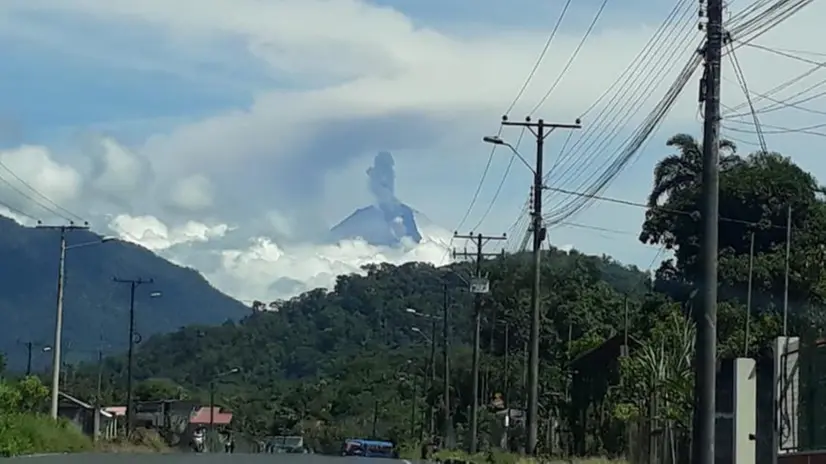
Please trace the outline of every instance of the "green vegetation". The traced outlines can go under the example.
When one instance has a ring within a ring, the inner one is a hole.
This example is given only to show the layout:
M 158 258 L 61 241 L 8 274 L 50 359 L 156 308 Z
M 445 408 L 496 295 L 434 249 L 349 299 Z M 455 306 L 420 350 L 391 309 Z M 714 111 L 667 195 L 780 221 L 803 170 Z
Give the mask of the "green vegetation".
M 315 290 L 289 300 L 258 305 L 273 309 L 215 327 L 192 326 L 145 341 L 137 353 L 136 374 L 141 398 L 182 397 L 201 398 L 214 375 L 240 366 L 240 374 L 222 378 L 216 385 L 218 402 L 236 411 L 236 429 L 253 436 L 302 433 L 322 447 L 335 447 L 343 437 L 377 435 L 405 443 L 411 450 L 430 427 L 427 412 L 441 405 L 443 367 L 440 353 L 436 358 L 436 383 L 427 384 L 429 351 L 425 337 L 410 328 L 416 327 L 429 336 L 429 322 L 406 311 L 410 307 L 422 313 L 440 315 L 444 301 L 449 302 L 451 341 L 451 412 L 457 445 L 466 443 L 471 377 L 470 372 L 471 300 L 457 274 L 468 276 L 469 266 L 459 264 L 438 268 L 414 262 L 403 266 L 369 265 L 362 275 L 340 276 L 333 291 Z M 689 429 L 694 327 L 689 318 L 698 288 L 700 146 L 688 135 L 677 135 L 668 142 L 675 151 L 656 166 L 654 184 L 640 241 L 672 250 L 674 256 L 657 269 L 655 281 L 639 269 L 620 265 L 608 257 L 586 256 L 576 251 L 548 250 L 542 260 L 541 409 L 543 419 L 551 415 L 559 418 L 559 447 L 552 450 L 546 442 L 547 423 L 543 420 L 540 436 L 544 451 L 587 456 L 618 456 L 636 453 L 633 434 L 658 423 L 673 433 L 669 446 L 680 447 Z M 719 350 L 722 356 L 757 355 L 779 331 L 783 293 L 786 214 L 791 206 L 793 231 L 789 297 L 792 309 L 791 332 L 819 330 L 821 322 L 812 316 L 826 297 L 826 280 L 823 273 L 826 206 L 815 178 L 778 154 L 736 155 L 733 144 L 725 143 L 729 153 L 721 165 Z M 523 355 L 528 325 L 531 259 L 523 253 L 484 262 L 484 271 L 490 275 L 492 293 L 483 301 L 483 387 L 485 404 L 496 393 L 506 394 L 514 408 L 523 404 Z M 600 345 L 608 346 L 627 329 L 632 343 L 630 354 L 615 370 L 601 359 L 590 367 L 599 370 L 588 377 L 587 369 L 571 370 L 577 357 Z M 124 358 L 106 360 L 104 394 L 107 401 L 123 401 Z M 90 397 L 98 380 L 96 366 L 81 370 L 70 389 Z M 750 237 L 754 236 L 754 272 L 752 306 L 746 339 Z M 480 428 L 482 449 L 486 449 L 495 432 L 486 406 Z M 588 382 L 585 388 L 572 388 L 572 381 Z M 598 391 L 596 397 L 584 396 L 585 391 Z M 442 424 L 440 413 L 432 422 Z
M 71 362 L 95 358 L 100 347 L 109 352 L 124 351 L 128 341 L 124 334 L 128 324 L 129 288 L 111 281 L 113 276 L 132 278 L 137 276 L 154 277 L 154 286 L 142 286 L 137 293 L 136 303 L 138 326 L 144 339 L 155 333 L 169 332 L 189 324 L 219 324 L 230 318 L 240 318 L 249 311 L 244 305 L 217 291 L 196 271 L 177 266 L 141 247 L 121 241 L 110 241 L 97 245 L 69 249 L 66 259 L 65 321 L 64 330 L 64 361 Z M 6 353 L 10 367 L 22 372 L 26 367 L 27 353 L 25 342 L 35 342 L 34 359 L 35 367 L 46 365 L 49 356 L 41 351 L 44 345 L 50 345 L 52 340 L 59 250 L 59 235 L 56 231 L 23 227 L 9 219 L 0 217 L 0 258 L 5 264 L 0 284 L 0 352 Z M 67 236 L 69 245 L 101 241 L 101 236 L 85 231 L 72 231 Z M 163 292 L 162 298 L 148 299 L 148 293 L 157 290 Z
M 0 456 L 12 456 L 37 453 L 68 452 L 86 451 L 92 448 L 91 440 L 66 421 L 56 422 L 42 413 L 49 392 L 36 377 L 27 377 L 16 382 L 0 381 Z

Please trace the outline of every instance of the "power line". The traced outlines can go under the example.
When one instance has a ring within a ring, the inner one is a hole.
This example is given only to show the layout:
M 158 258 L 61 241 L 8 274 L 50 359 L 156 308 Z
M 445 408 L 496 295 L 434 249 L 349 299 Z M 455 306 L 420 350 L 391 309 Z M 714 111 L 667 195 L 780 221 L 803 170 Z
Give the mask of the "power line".
M 741 88 L 745 96 L 749 106 L 758 140 L 763 153 L 768 153 L 767 144 L 766 144 L 761 125 L 753 104 L 745 76 L 737 58 L 737 56 L 732 46 L 731 51 L 728 55 L 734 68 L 736 77 Z
M 821 115 L 826 115 L 826 111 L 817 110 L 799 105 L 826 95 L 826 90 L 816 94 L 805 97 L 795 101 L 789 101 L 793 98 L 826 84 L 826 78 L 796 94 L 786 97 L 786 100 L 779 100 L 764 94 L 753 91 L 749 92 L 761 99 L 767 100 L 773 103 L 753 111 L 759 114 L 765 114 L 789 108 L 812 114 Z M 730 108 L 726 107 L 728 112 L 724 115 L 724 119 L 730 120 L 734 118 L 747 117 L 753 115 L 751 110 L 746 112 L 736 113 Z
M 615 178 L 630 159 L 647 141 L 647 139 L 670 109 L 682 89 L 701 61 L 698 55 L 694 55 L 692 59 L 677 79 L 660 105 L 657 109 L 659 114 L 652 114 L 637 130 L 624 150 L 594 181 L 590 180 L 597 174 L 596 170 L 582 185 L 591 182 L 589 187 L 584 190 L 593 193 L 599 193 Z M 753 40 L 784 21 L 812 0 L 781 0 L 772 4 L 764 11 L 758 13 L 750 19 L 747 14 L 738 15 L 736 19 L 732 21 L 733 27 L 729 30 L 734 36 L 746 37 L 746 41 Z M 567 219 L 587 207 L 589 203 L 587 199 L 573 200 L 559 208 L 555 221 Z M 765 2 L 759 2 L 752 6 L 755 12 L 759 8 L 765 6 Z M 676 94 L 672 93 L 676 89 Z
M 684 6 L 688 6 L 683 14 L 683 18 L 692 18 L 691 2 L 687 0 L 679 0 L 659 27 L 633 59 L 612 83 L 582 114 L 581 118 L 584 118 L 604 100 L 618 85 L 622 84 L 612 99 L 615 105 L 619 98 L 623 98 L 634 85 L 635 83 L 639 84 L 639 79 L 631 79 L 632 76 L 636 76 L 636 72 L 650 56 L 663 56 L 658 51 L 651 53 L 656 45 L 660 43 L 660 39 L 665 36 L 672 37 L 676 34 L 666 34 L 667 28 L 672 25 L 675 18 Z M 555 158 L 551 168 L 545 177 L 549 177 L 561 163 L 563 156 Z M 610 101 L 597 116 L 595 122 L 600 121 L 611 105 Z M 566 153 L 566 149 L 570 143 L 573 134 L 569 134 L 564 143 L 561 153 Z M 517 217 L 514 228 L 525 218 L 526 209 L 524 209 Z M 684 29 L 691 30 L 693 23 L 687 21 Z M 646 66 L 647 69 L 662 69 L 662 66 Z M 650 85 L 641 84 L 638 88 L 650 89 Z M 595 130 L 588 130 L 587 134 L 593 134 Z M 518 237 L 519 234 L 510 234 L 511 237 Z M 521 247 L 524 248 L 527 244 L 526 239 Z M 640 100 L 632 96 L 629 100 Z M 525 233 L 529 227 L 524 225 Z M 525 237 L 529 236 L 526 232 Z
M 546 55 L 564 19 L 572 0 L 567 0 L 554 26 L 545 43 L 541 52 L 517 94 L 507 109 L 503 114 L 508 114 L 512 111 L 534 77 Z M 485 211 L 473 229 L 479 229 L 489 214 L 498 198 L 509 174 L 516 157 L 515 153 L 512 153 L 510 159 L 494 194 Z M 517 150 L 524 135 L 524 127 L 515 146 L 515 150 Z M 488 163 L 488 168 L 497 147 L 494 144 Z M 464 224 L 463 220 L 457 228 L 458 230 Z M 500 136 L 502 131 L 501 126 L 497 136 Z M 561 74 L 557 79 L 561 79 Z M 478 193 L 474 197 L 478 197 Z
M 478 230 L 488 216 L 497 200 L 501 192 L 508 177 L 514 162 L 517 158 L 516 153 L 511 153 L 511 157 L 494 194 L 486 209 L 472 230 Z M 524 127 L 521 131 L 514 148 L 515 151 L 518 150 L 526 130 Z
M 545 186 L 545 189 L 568 195 L 586 197 L 590 200 L 604 201 L 604 202 L 650 210 L 654 210 L 679 215 L 687 216 L 699 219 L 699 211 L 695 211 L 681 210 L 662 206 L 650 207 L 644 203 L 593 194 L 589 193 L 572 191 L 564 189 Z M 719 216 L 719 221 L 739 224 L 744 225 L 774 228 L 786 230 L 786 224 L 777 224 L 761 222 L 757 222 Z
M 813 130 L 813 129 L 826 128 L 826 123 L 822 123 L 805 127 L 797 128 L 791 128 L 766 124 L 761 125 L 772 130 L 761 130 L 762 134 L 773 134 L 775 135 L 793 133 L 812 135 L 826 137 L 826 133 Z M 754 130 L 741 129 L 725 126 L 726 129 L 735 132 L 750 134 L 757 134 L 758 132 Z M 730 122 L 739 124 L 752 125 L 749 123 L 736 120 L 730 120 Z
M 549 48 L 568 9 L 571 0 L 567 0 L 565 5 L 540 54 L 522 86 L 504 114 L 509 113 L 514 107 L 522 96 L 535 75 Z M 489 155 L 476 189 L 471 199 L 470 203 L 458 225 L 453 229 L 457 230 L 462 228 L 470 215 L 477 201 L 490 169 L 497 148 L 494 144 L 491 148 Z M 482 223 L 489 213 L 501 190 L 506 180 L 513 162 L 513 157 L 512 157 L 500 182 L 496 192 L 488 208 L 478 223 L 477 227 Z M 453 241 L 453 237 L 451 237 L 446 252 L 440 261 L 442 264 L 449 255 L 449 251 Z M 496 136 L 501 136 L 503 128 L 500 126 Z
M 545 94 L 529 113 L 531 115 L 535 114 L 544 104 L 558 85 L 578 55 L 581 49 L 591 34 L 597 22 L 601 16 L 609 0 L 603 0 L 593 19 L 576 48 L 569 58 L 566 64 L 553 83 L 549 88 Z
M 685 0 L 678 3 L 646 46 L 645 53 L 640 54 L 627 70 L 630 75 L 640 75 L 639 79 L 626 81 L 617 93 L 602 109 L 589 128 L 571 147 L 563 156 L 564 160 L 579 159 L 568 166 L 553 183 L 565 185 L 580 178 L 587 172 L 592 173 L 578 184 L 578 188 L 590 182 L 597 186 L 603 181 L 608 182 L 619 173 L 639 148 L 632 145 L 636 134 L 646 130 L 664 103 L 670 108 L 669 100 L 674 97 L 674 83 L 654 109 L 625 142 L 625 151 L 621 148 L 612 154 L 613 159 L 604 160 L 601 168 L 592 169 L 607 146 L 617 138 L 624 127 L 642 108 L 642 104 L 652 95 L 650 89 L 658 87 L 677 63 L 676 54 L 697 46 L 691 44 L 694 31 L 694 7 L 692 2 Z M 675 82 L 684 81 L 683 87 L 693 71 L 699 64 L 699 59 L 694 55 L 688 71 L 684 68 Z M 553 208 L 558 211 L 575 210 L 579 206 L 570 204 L 558 204 Z M 655 127 L 660 121 L 653 120 Z M 666 28 L 672 24 L 671 32 Z M 586 155 L 579 158 L 578 154 Z
M 555 37 L 560 26 L 570 5 L 572 0 L 567 0 L 561 12 L 559 17 L 547 39 L 542 50 L 535 63 L 517 94 L 504 114 L 509 114 L 513 109 L 526 90 L 531 81 L 535 75 L 549 49 L 552 42 Z
M 55 210 L 50 207 L 44 205 L 37 200 L 27 195 L 17 188 L 13 187 L 20 194 L 35 202 L 48 211 L 54 213 L 58 216 L 70 220 L 73 218 L 77 219 L 82 222 L 85 222 L 84 218 L 75 214 L 67 209 L 59 205 L 22 178 L 0 160 L 0 167 L 9 173 L 19 182 L 30 190 L 36 195 L 57 209 Z M 57 211 L 58 210 L 67 214 L 69 218 Z M 11 183 L 7 182 L 6 183 L 11 186 Z

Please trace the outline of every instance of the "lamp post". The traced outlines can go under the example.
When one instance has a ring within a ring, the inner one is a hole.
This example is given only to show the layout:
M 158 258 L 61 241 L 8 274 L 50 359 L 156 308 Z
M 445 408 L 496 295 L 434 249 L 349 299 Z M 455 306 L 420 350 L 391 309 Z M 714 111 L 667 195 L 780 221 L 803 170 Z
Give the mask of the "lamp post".
M 415 316 L 429 319 L 431 324 L 430 329 L 430 337 L 427 336 L 419 329 L 414 326 L 411 330 L 418 333 L 426 338 L 430 347 L 429 368 L 430 374 L 429 388 L 427 383 L 424 388 L 426 392 L 435 386 L 436 378 L 436 369 L 435 362 L 436 352 L 437 322 L 443 319 L 439 316 L 422 313 L 412 308 L 407 308 L 406 312 Z M 435 420 L 432 406 L 430 406 L 428 415 L 429 427 L 429 431 L 431 439 L 435 432 Z
M 53 355 L 52 364 L 52 373 L 51 406 L 50 412 L 53 419 L 57 419 L 58 415 L 59 393 L 60 388 L 59 383 L 61 371 L 61 355 L 63 320 L 63 312 L 66 252 L 72 249 L 96 245 L 113 240 L 113 237 L 103 237 L 98 240 L 71 245 L 67 245 L 66 240 L 66 231 L 78 227 L 67 227 L 59 227 L 61 232 L 60 237 L 60 248 L 58 272 L 57 287 L 57 298 L 54 342 L 51 350 Z
M 130 285 L 129 329 L 128 334 L 127 369 L 127 393 L 126 416 L 126 434 L 128 438 L 131 434 L 133 423 L 133 359 L 134 345 L 141 342 L 141 336 L 136 333 L 134 328 L 135 322 L 135 304 L 136 290 L 139 285 L 153 283 L 153 279 L 122 279 L 114 278 L 115 283 L 125 283 Z M 149 294 L 150 298 L 157 298 L 162 296 L 161 292 L 156 291 Z
M 534 166 L 527 162 L 515 148 L 497 136 L 483 138 L 484 142 L 508 147 L 533 174 L 533 202 L 532 215 L 533 249 L 533 282 L 531 288 L 531 312 L 528 384 L 528 401 L 526 419 L 526 454 L 536 456 L 536 450 L 538 427 L 539 361 L 541 313 L 541 304 L 540 293 L 542 244 L 546 237 L 546 229 L 543 224 L 542 209 L 543 190 L 545 187 L 543 177 L 544 141 L 547 136 L 556 129 L 581 129 L 581 123 L 578 118 L 575 124 L 565 124 L 547 123 L 542 118 L 533 123 L 529 117 L 525 122 L 509 122 L 504 115 L 502 121 L 502 126 L 520 126 L 531 131 L 536 136 L 536 160 Z

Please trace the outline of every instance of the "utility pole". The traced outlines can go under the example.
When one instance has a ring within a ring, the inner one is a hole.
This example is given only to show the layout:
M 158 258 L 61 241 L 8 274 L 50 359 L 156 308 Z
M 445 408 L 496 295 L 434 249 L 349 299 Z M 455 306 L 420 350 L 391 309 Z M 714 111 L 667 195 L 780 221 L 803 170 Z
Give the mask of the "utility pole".
M 26 343 L 27 349 L 27 364 L 26 375 L 27 377 L 31 375 L 32 369 L 32 357 L 33 343 L 30 341 Z
M 478 438 L 479 375 L 481 315 L 482 295 L 489 293 L 489 281 L 482 276 L 482 262 L 485 257 L 503 256 L 504 250 L 498 253 L 487 253 L 483 251 L 486 243 L 491 240 L 503 240 L 507 238 L 505 234 L 498 236 L 486 236 L 480 233 L 474 235 L 472 232 L 467 235 L 454 234 L 454 238 L 471 240 L 475 241 L 476 251 L 471 253 L 466 250 L 462 252 L 453 251 L 454 258 L 468 258 L 475 259 L 475 277 L 470 284 L 470 290 L 474 295 L 474 321 L 473 344 L 472 377 L 471 429 L 470 453 L 475 454 L 477 450 Z
M 702 176 L 702 207 L 701 216 L 702 224 L 701 255 L 701 309 L 696 320 L 697 325 L 696 346 L 695 407 L 692 434 L 692 463 L 697 464 L 711 464 L 715 463 L 716 367 L 717 333 L 716 323 L 717 315 L 719 196 L 719 139 L 720 121 L 721 51 L 723 44 L 723 0 L 705 0 L 707 9 L 706 38 L 704 51 L 705 67 L 701 88 L 704 105 L 703 165 Z
M 542 244 L 546 236 L 546 230 L 543 225 L 542 212 L 542 200 L 544 169 L 543 165 L 544 157 L 544 139 L 556 129 L 578 129 L 582 127 L 578 118 L 575 124 L 566 124 L 546 123 L 542 118 L 533 123 L 530 117 L 526 118 L 525 122 L 509 122 L 506 116 L 502 116 L 502 125 L 509 126 L 517 126 L 529 129 L 536 138 L 536 160 L 533 169 L 533 195 L 532 228 L 533 232 L 534 280 L 531 291 L 531 307 L 530 342 L 528 384 L 527 432 L 526 445 L 526 454 L 535 456 L 538 434 L 539 353 L 540 315 L 540 300 L 539 296 L 540 286 Z
M 754 232 L 752 232 L 749 242 L 749 284 L 746 295 L 746 334 L 745 339 L 743 342 L 743 358 L 749 358 L 749 332 L 751 329 L 751 297 L 752 285 L 754 281 Z
M 65 261 L 67 245 L 66 240 L 66 235 L 69 230 L 88 230 L 88 224 L 81 225 L 69 224 L 69 225 L 53 226 L 38 224 L 37 228 L 43 229 L 58 230 L 60 233 L 60 242 L 57 286 L 55 327 L 54 342 L 52 348 L 53 359 L 52 366 L 51 408 L 50 412 L 53 419 L 57 419 L 58 415 L 59 394 L 60 384 L 61 353 L 63 322 L 63 302 L 65 275 Z
M 503 396 L 505 409 L 508 411 L 508 416 L 510 416 L 510 383 L 509 344 L 509 323 L 505 321 L 504 332 L 504 343 L 503 341 L 504 349 L 504 389 Z
M 448 448 L 449 441 L 452 425 L 452 421 L 450 405 L 450 373 L 449 350 L 450 327 L 449 318 L 449 296 L 447 283 L 443 283 L 443 313 L 442 317 L 443 325 L 443 369 L 444 367 L 443 384 L 444 426 L 443 433 L 444 433 L 442 445 L 443 448 Z
M 133 423 L 133 355 L 135 340 L 135 334 L 134 325 L 135 313 L 134 309 L 136 289 L 140 285 L 154 283 L 153 279 L 144 279 L 140 278 L 134 279 L 121 279 L 116 277 L 112 279 L 117 283 L 129 284 L 130 290 L 129 325 L 127 364 L 127 394 L 126 417 L 126 434 L 128 438 L 131 434 Z
M 791 235 L 792 209 L 790 204 L 787 209 L 786 233 L 785 256 L 784 289 L 783 314 L 783 319 L 782 332 L 784 337 L 788 337 L 788 324 L 789 302 L 789 285 L 790 263 Z
M 430 376 L 429 383 L 426 376 L 424 391 L 426 397 L 429 396 L 431 391 L 435 391 L 436 377 L 436 367 L 435 363 L 436 355 L 437 323 L 438 317 L 434 314 L 430 315 L 431 328 L 430 351 L 429 364 Z M 427 404 L 428 404 L 429 440 L 434 439 L 435 429 L 435 419 L 434 408 L 428 399 Z
M 102 403 L 102 389 L 103 367 L 103 351 L 98 349 L 98 368 L 96 390 L 96 404 L 99 408 Z

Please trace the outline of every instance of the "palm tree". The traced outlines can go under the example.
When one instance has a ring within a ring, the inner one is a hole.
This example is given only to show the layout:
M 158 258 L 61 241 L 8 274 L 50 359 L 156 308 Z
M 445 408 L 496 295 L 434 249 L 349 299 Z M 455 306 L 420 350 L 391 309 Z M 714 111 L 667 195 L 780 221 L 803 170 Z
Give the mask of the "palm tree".
M 670 196 L 674 193 L 698 185 L 702 174 L 703 160 L 702 147 L 701 143 L 689 134 L 680 133 L 670 138 L 665 145 L 669 147 L 676 147 L 677 153 L 669 155 L 657 163 L 654 172 L 654 185 L 648 200 L 648 207 L 658 206 L 664 197 Z M 728 140 L 720 140 L 720 147 L 723 152 L 720 157 L 720 170 L 728 170 L 742 161 L 736 154 L 736 145 Z

